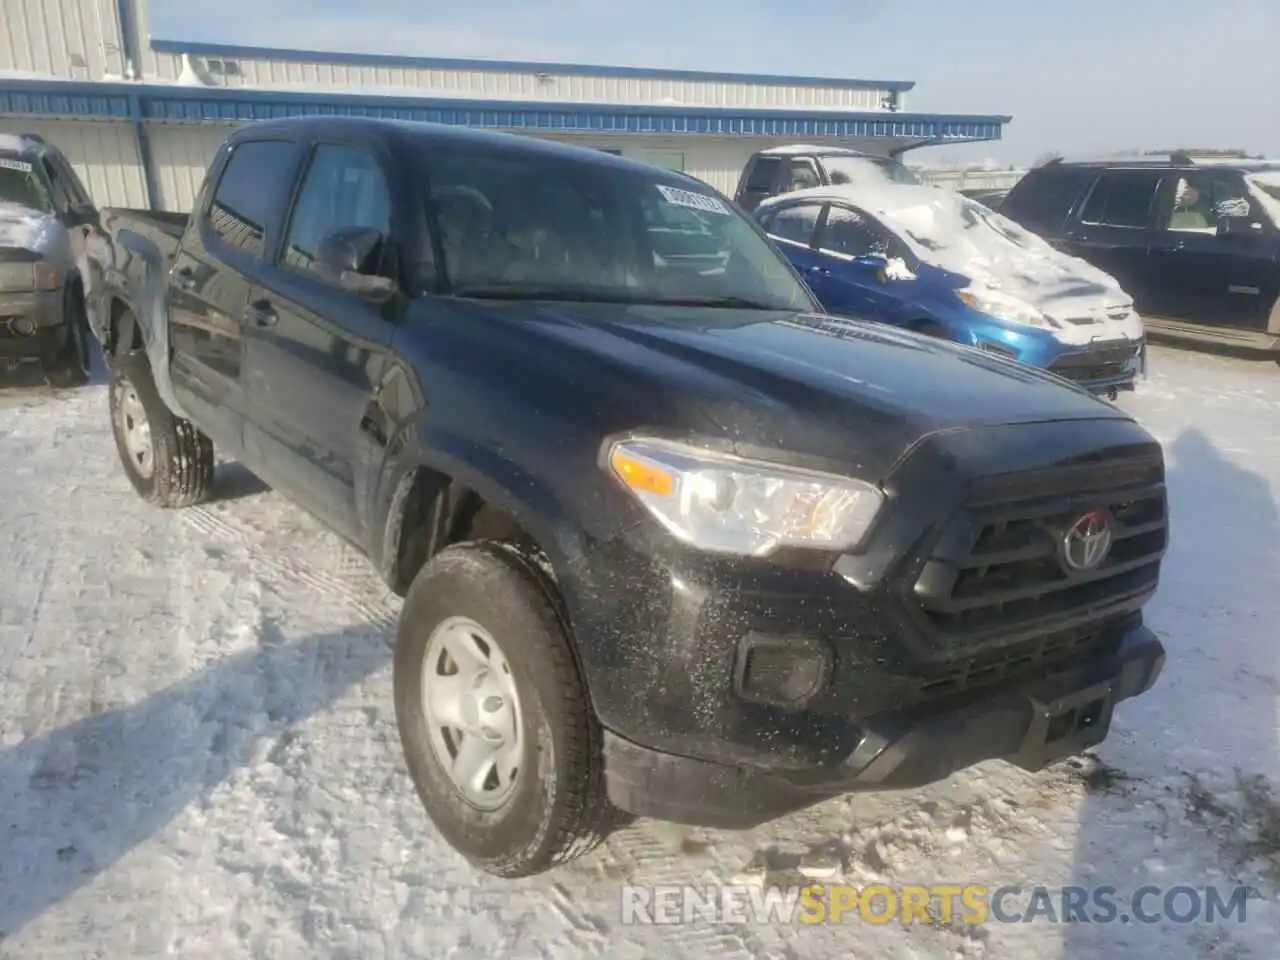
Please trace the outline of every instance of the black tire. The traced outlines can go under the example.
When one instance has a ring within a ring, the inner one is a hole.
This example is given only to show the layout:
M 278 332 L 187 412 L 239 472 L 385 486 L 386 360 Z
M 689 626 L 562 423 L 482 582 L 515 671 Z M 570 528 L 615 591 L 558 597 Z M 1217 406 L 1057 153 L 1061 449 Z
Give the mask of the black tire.
M 141 498 L 151 504 L 166 508 L 181 508 L 195 505 L 208 499 L 214 475 L 214 452 L 212 442 L 189 421 L 175 416 L 161 400 L 145 353 L 134 352 L 118 356 L 112 366 L 109 390 L 112 431 L 122 463 L 131 483 Z M 125 437 L 125 425 L 122 418 L 122 400 L 132 390 L 150 427 L 151 467 L 149 471 L 130 453 Z
M 67 327 L 66 339 L 62 348 L 49 364 L 47 374 L 50 384 L 56 388 L 75 388 L 88 384 L 90 377 L 90 353 L 89 346 L 90 334 L 82 296 L 76 286 L 68 286 L 64 302 L 64 316 Z
M 494 875 L 509 878 L 533 875 L 574 859 L 593 849 L 621 820 L 606 796 L 599 725 L 588 703 L 554 585 L 525 551 L 507 544 L 481 541 L 448 547 L 426 564 L 412 583 L 399 619 L 393 676 L 397 720 L 408 770 L 428 815 L 445 839 L 474 865 Z M 521 768 L 510 796 L 495 810 L 482 810 L 465 799 L 439 761 L 429 735 L 423 704 L 423 668 L 430 638 L 438 624 L 455 617 L 468 617 L 489 632 L 499 645 L 514 677 L 524 732 Z

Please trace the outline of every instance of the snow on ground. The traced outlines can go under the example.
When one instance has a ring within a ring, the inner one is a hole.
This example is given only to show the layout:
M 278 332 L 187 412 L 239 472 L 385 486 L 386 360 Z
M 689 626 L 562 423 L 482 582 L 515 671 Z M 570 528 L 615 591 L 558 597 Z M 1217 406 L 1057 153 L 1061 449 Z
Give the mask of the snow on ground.
M 0 394 L 0 957 L 436 957 L 957 958 L 1159 957 L 1163 960 L 1242 960 L 1275 956 L 1280 839 L 1277 701 L 1280 373 L 1274 366 L 1157 350 L 1152 381 L 1124 403 L 1167 444 L 1174 542 L 1149 621 L 1168 642 L 1169 666 L 1153 693 L 1124 705 L 1098 759 L 1033 776 L 993 762 L 920 792 L 840 799 L 748 833 L 717 833 L 639 821 L 614 835 L 599 852 L 553 874 L 507 884 L 474 872 L 440 841 L 419 807 L 401 763 L 391 700 L 388 641 L 397 607 L 360 556 L 233 464 L 220 469 L 218 502 L 176 514 L 148 508 L 134 496 L 116 462 L 102 385 L 60 395 L 38 387 Z M 1125 894 L 1144 884 L 1254 885 L 1247 924 L 880 926 L 723 925 L 623 926 L 619 885 L 724 882 L 762 865 L 778 883 L 795 882 L 798 863 L 836 856 L 849 883 L 1110 884 Z

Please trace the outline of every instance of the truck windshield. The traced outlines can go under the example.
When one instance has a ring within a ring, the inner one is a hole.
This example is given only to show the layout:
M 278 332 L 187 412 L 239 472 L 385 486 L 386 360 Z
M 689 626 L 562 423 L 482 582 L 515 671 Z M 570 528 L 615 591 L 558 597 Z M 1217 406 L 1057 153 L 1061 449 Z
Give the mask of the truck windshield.
M 52 213 L 53 209 L 52 199 L 45 183 L 34 163 L 17 155 L 0 153 L 0 205 L 15 205 L 44 214 Z
M 904 184 L 921 185 L 922 181 L 911 169 L 891 158 L 828 155 L 821 157 L 832 185 L 849 185 L 858 186 L 882 184 L 886 182 Z
M 667 173 L 523 155 L 441 151 L 431 155 L 427 167 L 449 282 L 455 295 L 484 298 L 598 301 L 813 311 L 818 306 L 775 248 L 732 206 L 702 184 Z

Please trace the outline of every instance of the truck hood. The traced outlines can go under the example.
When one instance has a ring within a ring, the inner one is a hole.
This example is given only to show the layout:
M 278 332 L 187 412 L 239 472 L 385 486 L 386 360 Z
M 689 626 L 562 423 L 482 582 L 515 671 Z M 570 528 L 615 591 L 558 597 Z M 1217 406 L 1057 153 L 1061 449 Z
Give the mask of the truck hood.
M 528 335 L 556 342 L 527 348 L 525 363 L 536 363 L 550 345 L 545 370 L 590 370 L 573 378 L 602 399 L 627 394 L 631 409 L 641 406 L 639 423 L 662 427 L 663 410 L 696 407 L 728 440 L 831 459 L 856 451 L 857 467 L 881 475 L 919 439 L 937 432 L 1006 424 L 1097 419 L 1131 419 L 1122 411 L 1049 374 L 973 350 L 867 322 L 805 313 L 593 304 L 485 305 Z
M 56 218 L 20 204 L 0 200 L 0 249 L 23 249 L 44 254 L 56 249 L 60 235 L 65 231 Z

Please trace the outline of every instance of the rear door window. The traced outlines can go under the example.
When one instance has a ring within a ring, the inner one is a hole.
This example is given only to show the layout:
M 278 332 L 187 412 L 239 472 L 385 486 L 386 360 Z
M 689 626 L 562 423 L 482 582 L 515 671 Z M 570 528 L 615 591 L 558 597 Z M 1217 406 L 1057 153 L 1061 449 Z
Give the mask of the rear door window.
M 1134 229 L 1143 229 L 1149 226 L 1152 205 L 1162 176 L 1155 172 L 1118 172 L 1101 175 L 1081 212 L 1081 221 L 1086 224 Z
M 1233 217 L 1249 217 L 1255 213 L 1249 193 L 1241 175 L 1231 171 L 1189 172 L 1169 178 L 1174 181 L 1172 203 L 1162 213 L 1160 227 L 1168 231 L 1183 232 L 1216 233 L 1225 219 Z
M 1053 236 L 1059 232 L 1084 189 L 1094 176 L 1092 172 L 1077 168 L 1048 169 L 1042 168 L 1030 172 L 1014 187 L 999 208 L 1000 213 L 1032 231 Z
M 295 160 L 300 149 L 296 143 L 288 141 L 245 141 L 235 146 L 219 181 L 205 221 L 221 241 L 259 258 L 264 257 L 267 235 L 282 212 L 293 183 Z

